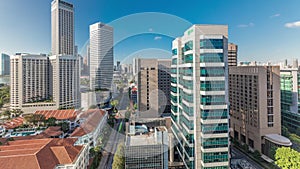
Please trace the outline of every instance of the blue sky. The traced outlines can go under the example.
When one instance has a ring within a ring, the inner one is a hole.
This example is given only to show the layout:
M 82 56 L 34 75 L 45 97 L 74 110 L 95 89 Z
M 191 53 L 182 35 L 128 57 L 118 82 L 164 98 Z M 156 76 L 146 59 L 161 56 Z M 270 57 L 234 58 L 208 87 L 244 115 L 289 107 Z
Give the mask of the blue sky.
M 88 40 L 89 36 L 89 25 L 99 21 L 106 23 L 110 23 L 115 29 L 115 51 L 115 60 L 126 61 L 130 57 L 140 56 L 155 57 L 169 57 L 171 42 L 175 37 L 182 35 L 183 31 L 192 24 L 229 24 L 229 41 L 239 45 L 239 61 L 250 61 L 254 60 L 261 61 L 281 61 L 285 58 L 299 58 L 300 34 L 300 15 L 300 1 L 296 0 L 291 0 L 287 1 L 281 0 L 251 0 L 246 1 L 234 0 L 192 0 L 188 1 L 178 0 L 91 0 L 67 0 L 75 5 L 75 40 L 81 52 L 85 55 L 85 44 Z M 39 53 L 49 53 L 51 48 L 50 15 L 50 8 L 51 0 L 0 0 L 0 52 L 11 54 L 18 52 Z

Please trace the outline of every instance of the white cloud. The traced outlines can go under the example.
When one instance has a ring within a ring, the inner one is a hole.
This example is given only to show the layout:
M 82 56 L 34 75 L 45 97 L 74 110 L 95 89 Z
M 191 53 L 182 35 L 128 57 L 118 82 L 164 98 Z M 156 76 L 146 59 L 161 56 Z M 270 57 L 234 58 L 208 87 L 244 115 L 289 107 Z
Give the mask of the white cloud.
M 244 28 L 251 27 L 255 26 L 255 24 L 251 22 L 248 24 L 241 24 L 237 26 L 240 28 Z
M 161 40 L 163 38 L 161 36 L 158 36 L 154 37 L 154 40 Z
M 272 18 L 273 18 L 281 16 L 282 15 L 278 13 L 276 14 L 275 14 L 269 17 Z
M 293 22 L 287 23 L 286 22 L 285 27 L 289 28 L 293 28 L 300 27 L 300 21 L 295 21 L 297 22 Z

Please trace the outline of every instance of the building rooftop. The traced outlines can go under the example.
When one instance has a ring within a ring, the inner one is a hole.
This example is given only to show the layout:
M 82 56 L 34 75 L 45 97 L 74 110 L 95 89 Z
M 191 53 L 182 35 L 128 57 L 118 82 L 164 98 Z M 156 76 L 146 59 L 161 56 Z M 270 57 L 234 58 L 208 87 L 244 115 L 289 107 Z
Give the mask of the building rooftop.
M 22 117 L 16 117 L 18 118 L 13 118 L 13 119 L 8 121 L 1 125 L 4 127 L 6 128 L 4 129 L 13 129 L 22 125 L 24 121 L 24 118 Z
M 106 112 L 105 110 L 95 109 L 90 109 L 79 115 L 79 118 L 84 119 L 86 120 L 79 126 L 81 127 L 76 128 L 73 133 L 72 133 L 70 137 L 80 137 L 89 133 L 93 132 L 96 128 L 103 118 L 105 116 Z
M 292 144 L 292 142 L 287 138 L 278 134 L 267 134 L 266 136 L 265 134 L 265 139 L 266 139 L 272 142 L 282 146 L 291 146 Z
M 130 146 L 134 146 L 149 145 L 162 144 L 161 135 L 157 134 L 160 132 L 164 132 L 167 131 L 166 127 L 162 126 L 158 126 L 160 127 L 155 127 L 154 130 L 150 130 L 150 132 L 142 134 L 141 132 L 139 135 L 129 136 L 128 134 L 127 141 L 127 145 Z
M 75 120 L 77 116 L 78 112 L 76 110 L 72 109 L 68 110 L 39 110 L 35 112 L 35 114 L 39 114 L 44 115 L 46 119 L 53 117 L 57 119 L 58 120 Z
M 1 168 L 10 169 L 16 169 L 14 168 L 23 169 L 53 169 L 56 165 L 61 164 L 69 164 L 74 162 L 84 146 L 74 146 L 76 139 L 72 138 L 66 138 L 64 139 L 42 139 L 24 140 L 12 141 L 8 142 L 8 145 L 0 146 L 0 162 Z

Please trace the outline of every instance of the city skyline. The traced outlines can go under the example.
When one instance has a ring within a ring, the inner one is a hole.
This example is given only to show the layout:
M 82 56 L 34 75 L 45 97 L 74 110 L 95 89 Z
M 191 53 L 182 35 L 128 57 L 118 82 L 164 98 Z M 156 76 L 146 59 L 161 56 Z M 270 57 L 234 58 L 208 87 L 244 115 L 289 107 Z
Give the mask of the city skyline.
M 300 42 L 296 37 L 300 32 L 298 20 L 300 20 L 297 7 L 300 2 L 292 1 L 288 4 L 278 0 L 272 2 L 272 9 L 267 8 L 270 4 L 267 2 L 259 2 L 260 6 L 258 9 L 255 1 L 240 3 L 234 1 L 224 2 L 211 1 L 207 2 L 198 2 L 187 10 L 176 10 L 175 6 L 184 6 L 182 2 L 170 3 L 154 1 L 149 2 L 127 1 L 120 2 L 116 4 L 115 1 L 103 1 L 99 2 L 92 0 L 83 2 L 67 0 L 75 5 L 75 44 L 79 46 L 80 53 L 85 53 L 85 48 L 84 44 L 87 42 L 89 34 L 88 26 L 93 23 L 100 21 L 109 24 L 115 28 L 117 39 L 119 27 L 124 27 L 125 31 L 130 34 L 137 32 L 143 31 L 143 34 L 137 34 L 119 43 L 115 40 L 116 46 L 115 50 L 116 60 L 121 60 L 130 55 L 139 55 L 140 51 L 150 48 L 159 49 L 165 52 L 156 55 L 168 55 L 171 41 L 178 36 L 182 36 L 180 33 L 190 26 L 189 23 L 228 24 L 230 37 L 229 41 L 239 45 L 239 61 L 251 60 L 264 61 L 273 61 L 277 62 L 282 61 L 282 55 L 288 59 L 297 58 L 297 46 Z M 49 20 L 51 13 L 49 11 L 51 0 L 31 3 L 30 1 L 22 2 L 14 0 L 1 3 L 0 18 L 4 23 L 2 28 L 0 28 L 0 35 L 5 41 L 0 42 L 0 51 L 11 55 L 18 52 L 39 53 L 49 53 L 51 49 L 50 38 L 51 40 L 50 26 L 51 22 Z M 125 25 L 115 20 L 120 18 L 124 19 L 134 14 L 145 12 L 157 12 L 187 21 L 182 28 L 172 29 L 173 36 L 163 34 L 171 27 L 163 19 L 147 20 L 148 24 L 142 25 L 137 19 L 135 28 L 131 24 Z M 121 10 L 125 4 L 128 4 L 128 10 Z M 287 43 L 278 44 L 279 39 Z M 13 8 L 14 14 L 7 15 Z M 103 6 L 111 6 L 110 11 Z M 14 26 L 14 23 L 18 23 L 23 26 Z M 134 40 L 136 45 L 131 45 Z M 25 12 L 31 10 L 31 14 Z M 210 10 L 213 6 L 215 10 Z M 222 13 L 227 13 L 224 15 L 219 15 Z M 141 41 L 146 42 L 141 45 Z M 30 39 L 28 43 L 24 42 Z M 116 12 L 109 12 L 112 10 Z

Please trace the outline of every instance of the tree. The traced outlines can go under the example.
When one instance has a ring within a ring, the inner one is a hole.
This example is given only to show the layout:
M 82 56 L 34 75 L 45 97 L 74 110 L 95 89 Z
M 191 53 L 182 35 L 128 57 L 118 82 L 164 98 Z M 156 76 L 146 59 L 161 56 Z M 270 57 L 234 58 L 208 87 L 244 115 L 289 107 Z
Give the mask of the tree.
M 46 122 L 48 126 L 55 126 L 56 124 L 57 119 L 55 117 L 51 117 L 47 119 Z
M 125 169 L 125 152 L 124 143 L 119 143 L 119 144 L 116 151 L 113 161 L 112 168 L 115 169 Z
M 5 110 L 3 113 L 3 115 L 7 117 L 8 118 L 10 118 L 11 114 L 12 113 L 8 110 Z
M 111 104 L 113 107 L 113 112 L 116 113 L 117 113 L 116 107 L 119 103 L 119 101 L 117 100 L 113 100 L 112 102 L 111 100 Z
M 131 112 L 127 110 L 125 113 L 125 118 L 127 122 L 129 120 L 131 116 Z
M 261 155 L 259 151 L 257 150 L 255 150 L 253 154 L 253 155 L 256 159 L 260 159 Z
M 282 126 L 282 135 L 286 137 L 289 137 L 290 133 L 287 128 L 288 127 Z
M 137 110 L 138 108 L 138 106 L 136 102 L 133 107 L 134 107 L 134 110 Z
M 38 128 L 41 122 L 45 122 L 45 116 L 41 114 L 27 114 L 29 115 L 25 115 L 24 117 L 27 122 L 35 125 L 38 125 Z
M 279 166 L 280 168 L 285 169 L 299 169 L 300 167 L 300 153 L 294 150 L 289 147 L 281 147 L 276 150 L 275 159 L 275 164 Z
M 65 133 L 69 131 L 69 123 L 67 122 L 62 122 L 61 124 L 61 128 L 64 133 L 65 131 Z

